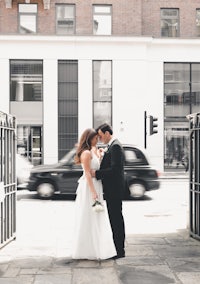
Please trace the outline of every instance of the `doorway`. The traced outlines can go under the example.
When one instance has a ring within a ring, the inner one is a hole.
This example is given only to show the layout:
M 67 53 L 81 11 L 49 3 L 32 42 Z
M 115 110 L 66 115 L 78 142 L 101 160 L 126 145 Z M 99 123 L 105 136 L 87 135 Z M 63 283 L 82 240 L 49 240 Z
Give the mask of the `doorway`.
M 42 145 L 42 126 L 22 125 L 18 125 L 17 130 L 17 153 L 22 155 L 28 159 L 34 166 L 41 164 L 43 162 Z

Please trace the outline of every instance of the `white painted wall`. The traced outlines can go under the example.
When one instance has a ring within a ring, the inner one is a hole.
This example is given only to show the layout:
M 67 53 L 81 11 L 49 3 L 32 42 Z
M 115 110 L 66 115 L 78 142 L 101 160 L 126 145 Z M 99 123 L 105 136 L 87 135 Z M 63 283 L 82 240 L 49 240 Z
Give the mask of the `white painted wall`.
M 58 117 L 57 94 L 58 90 L 57 81 L 57 68 L 59 59 L 63 60 L 68 59 L 78 60 L 78 78 L 79 84 L 78 88 L 79 100 L 79 137 L 85 128 L 92 127 L 92 119 L 93 115 L 92 102 L 92 60 L 112 60 L 113 64 L 113 126 L 114 134 L 124 143 L 128 143 L 135 144 L 142 148 L 144 145 L 144 112 L 146 109 L 148 117 L 150 114 L 158 118 L 158 133 L 149 137 L 149 124 L 147 130 L 147 147 L 146 152 L 152 164 L 156 166 L 159 170 L 163 171 L 163 151 L 164 147 L 163 118 L 163 62 L 200 62 L 200 39 L 189 40 L 177 39 L 156 39 L 144 37 L 112 37 L 100 36 L 96 37 L 92 36 L 74 37 L 50 36 L 0 36 L 0 82 L 1 94 L 0 109 L 9 113 L 9 59 L 43 59 L 44 75 L 43 127 L 44 159 L 44 163 L 52 163 L 58 160 Z
M 9 113 L 9 85 L 9 61 L 7 58 L 3 58 L 3 56 L 1 56 L 0 61 L 0 98 L 0 111 L 7 113 Z M 1 53 L 1 46 L 0 48 L 0 55 Z
M 48 60 L 45 59 L 43 62 L 43 142 L 44 164 L 48 164 L 57 162 L 58 158 L 58 98 L 57 100 L 58 92 L 58 88 L 57 84 L 58 80 L 58 63 L 56 59 Z

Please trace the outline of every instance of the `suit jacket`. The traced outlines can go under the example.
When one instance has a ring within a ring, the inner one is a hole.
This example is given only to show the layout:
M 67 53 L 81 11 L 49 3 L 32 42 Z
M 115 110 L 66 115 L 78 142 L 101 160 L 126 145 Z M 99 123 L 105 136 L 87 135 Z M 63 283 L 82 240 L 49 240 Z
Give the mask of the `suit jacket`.
M 102 180 L 104 194 L 106 199 L 122 199 L 125 184 L 124 177 L 124 153 L 123 148 L 119 141 L 117 139 L 112 142 L 112 143 L 109 148 L 105 153 L 100 166 L 100 169 L 96 171 L 96 178 Z

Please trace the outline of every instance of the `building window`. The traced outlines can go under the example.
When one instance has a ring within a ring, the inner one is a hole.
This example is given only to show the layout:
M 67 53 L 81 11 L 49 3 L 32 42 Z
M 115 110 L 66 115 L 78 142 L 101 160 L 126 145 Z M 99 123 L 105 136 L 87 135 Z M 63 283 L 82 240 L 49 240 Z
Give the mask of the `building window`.
M 58 63 L 58 158 L 60 159 L 73 147 L 74 147 L 78 140 L 78 61 L 74 60 L 59 60 Z
M 18 125 L 17 128 L 17 153 L 23 156 L 29 160 L 34 166 L 38 165 L 42 163 L 42 126 L 24 125 Z
M 179 9 L 161 9 L 161 36 L 164 37 L 178 37 L 179 35 Z
M 111 35 L 112 33 L 112 6 L 110 5 L 93 5 L 93 34 L 98 35 Z
M 43 60 L 10 60 L 10 113 L 16 117 L 17 123 L 17 152 L 22 155 L 26 157 L 33 165 L 37 165 L 42 163 L 43 156 L 42 149 L 42 139 L 43 117 Z
M 37 32 L 37 4 L 19 4 L 18 8 L 19 14 L 19 32 L 22 34 L 32 34 Z
M 93 61 L 93 122 L 94 128 L 98 127 L 101 124 L 105 122 L 109 124 L 112 124 L 112 61 Z
M 165 169 L 179 169 L 187 170 L 187 166 L 189 150 L 189 128 L 188 121 L 186 118 L 187 115 L 191 113 L 199 112 L 200 102 L 200 63 L 165 63 L 164 68 L 164 115 L 165 119 L 164 123 L 165 135 L 165 159 L 164 161 Z
M 10 97 L 10 101 L 16 101 L 20 102 L 25 101 L 42 101 L 43 77 L 43 66 L 42 61 L 38 60 L 11 60 L 10 68 L 11 76 L 11 84 Z
M 56 33 L 59 34 L 74 34 L 75 32 L 75 5 L 71 5 L 65 4 L 67 5 L 61 4 L 57 4 L 56 7 Z
M 199 38 L 200 34 L 200 9 L 196 9 L 196 34 Z

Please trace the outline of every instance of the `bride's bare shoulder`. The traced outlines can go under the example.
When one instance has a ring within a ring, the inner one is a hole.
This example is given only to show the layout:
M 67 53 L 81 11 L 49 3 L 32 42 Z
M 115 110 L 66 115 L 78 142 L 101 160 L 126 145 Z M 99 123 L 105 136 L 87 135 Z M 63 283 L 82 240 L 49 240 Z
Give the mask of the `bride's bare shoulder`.
M 87 159 L 91 158 L 91 151 L 89 150 L 84 150 L 81 155 L 81 160 Z

